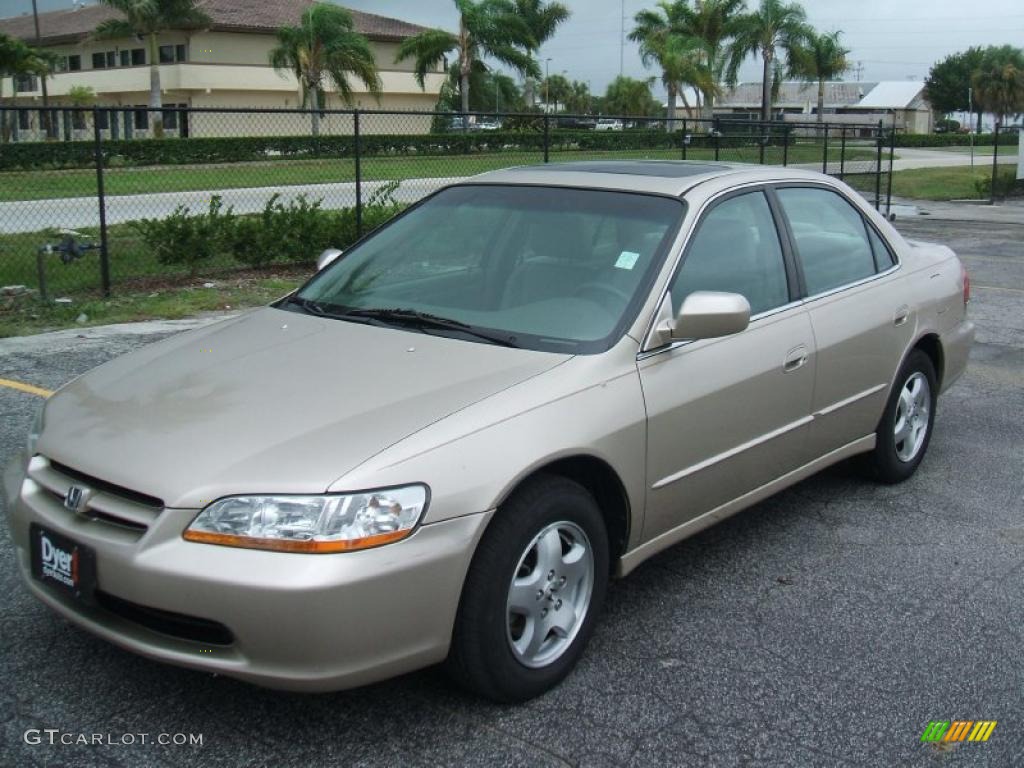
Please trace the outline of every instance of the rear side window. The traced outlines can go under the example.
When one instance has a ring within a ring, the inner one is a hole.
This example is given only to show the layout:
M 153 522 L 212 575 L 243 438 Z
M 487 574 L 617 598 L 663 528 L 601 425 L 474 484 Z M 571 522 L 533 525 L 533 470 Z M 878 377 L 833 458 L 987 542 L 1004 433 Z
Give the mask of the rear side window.
M 685 256 L 683 264 L 671 287 L 673 309 L 678 312 L 687 295 L 696 291 L 721 291 L 742 294 L 751 305 L 751 314 L 756 314 L 787 304 L 789 300 L 788 286 L 780 241 L 771 211 L 763 192 L 753 192 L 728 199 L 714 207 L 702 220 Z
M 879 272 L 884 271 L 895 265 L 895 260 L 891 250 L 872 227 L 867 226 L 868 235 L 874 254 L 876 265 Z
M 852 205 L 837 193 L 820 188 L 783 188 L 776 192 L 790 224 L 795 247 L 803 269 L 808 295 L 813 296 L 858 281 L 876 273 L 875 259 L 862 216 Z

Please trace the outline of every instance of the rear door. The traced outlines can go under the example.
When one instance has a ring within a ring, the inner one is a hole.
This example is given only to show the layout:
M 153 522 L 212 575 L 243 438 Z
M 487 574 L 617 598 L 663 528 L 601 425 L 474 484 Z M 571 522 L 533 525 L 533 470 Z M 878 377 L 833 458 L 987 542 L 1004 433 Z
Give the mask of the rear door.
M 756 188 L 722 197 L 702 215 L 670 287 L 672 310 L 677 313 L 687 294 L 701 289 L 742 293 L 751 304 L 752 318 L 748 329 L 734 336 L 672 344 L 643 354 L 638 362 L 648 415 L 648 503 L 643 536 L 647 540 L 689 521 L 807 462 L 806 437 L 814 384 L 814 342 L 809 319 L 798 298 L 794 266 L 778 234 L 775 212 L 764 189 Z
M 915 325 L 915 308 L 901 286 L 902 277 L 891 250 L 856 206 L 837 191 L 819 185 L 782 186 L 774 190 L 785 218 L 805 286 L 806 300 L 817 348 L 816 379 L 813 407 L 814 421 L 810 431 L 810 449 L 817 456 L 873 433 L 884 408 L 891 382 Z

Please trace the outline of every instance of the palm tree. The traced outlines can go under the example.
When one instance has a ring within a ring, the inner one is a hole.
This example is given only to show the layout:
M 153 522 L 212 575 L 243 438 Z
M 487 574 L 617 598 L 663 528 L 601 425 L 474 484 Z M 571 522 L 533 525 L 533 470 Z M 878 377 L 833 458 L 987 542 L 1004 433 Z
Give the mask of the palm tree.
M 74 114 L 72 119 L 75 129 L 84 131 L 88 129 L 90 123 L 89 118 L 89 113 L 83 110 L 96 104 L 96 94 L 91 86 L 76 85 L 71 87 L 67 94 L 67 99 L 70 105 L 79 109 Z
M 304 105 L 310 105 L 312 135 L 318 136 L 320 132 L 321 95 L 326 85 L 330 82 L 346 106 L 353 103 L 353 91 L 348 79 L 349 73 L 355 75 L 375 98 L 379 99 L 382 87 L 371 47 L 366 37 L 355 30 L 351 13 L 343 7 L 327 3 L 315 2 L 304 9 L 298 26 L 284 26 L 277 31 L 277 45 L 270 51 L 269 62 L 276 70 L 293 73 L 301 86 Z
M 404 40 L 399 46 L 396 63 L 410 58 L 414 59 L 414 74 L 421 88 L 425 87 L 425 76 L 451 53 L 456 53 L 459 74 L 459 87 L 462 113 L 469 112 L 470 79 L 476 64 L 482 64 L 483 57 L 490 57 L 527 76 L 538 77 L 541 71 L 528 51 L 537 45 L 526 22 L 518 13 L 512 0 L 453 0 L 460 15 L 458 35 L 439 29 L 430 29 Z
M 541 0 L 514 0 L 517 15 L 522 19 L 530 33 L 532 40 L 526 49 L 530 55 L 536 57 L 541 46 L 553 36 L 558 26 L 569 18 L 570 12 L 566 6 L 558 2 L 545 2 Z M 526 90 L 526 103 L 534 104 L 533 80 L 528 78 L 523 82 Z
M 824 119 L 825 81 L 837 79 L 850 68 L 847 58 L 850 51 L 841 44 L 839 30 L 829 33 L 811 33 L 806 41 L 790 52 L 788 70 L 790 75 L 817 84 L 817 121 L 820 125 Z
M 571 82 L 571 88 L 566 100 L 566 108 L 570 113 L 577 114 L 589 114 L 592 106 L 592 99 L 588 82 L 576 81 Z
M 786 3 L 782 0 L 762 0 L 759 9 L 743 15 L 736 19 L 732 42 L 729 47 L 729 58 L 727 79 L 730 84 L 735 84 L 738 70 L 744 59 L 752 55 L 761 55 L 763 66 L 761 119 L 766 123 L 771 119 L 773 86 L 781 77 L 782 68 L 776 56 L 779 48 L 788 56 L 807 40 L 811 32 L 806 20 L 805 10 L 796 2 Z
M 712 90 L 714 86 L 713 78 L 707 64 L 703 41 L 685 32 L 684 19 L 688 7 L 685 0 L 662 0 L 657 4 L 660 12 L 652 10 L 641 11 L 635 15 L 636 28 L 630 33 L 629 39 L 640 44 L 641 60 L 646 68 L 656 64 L 662 69 L 662 80 L 668 95 L 666 131 L 673 132 L 677 97 L 686 85 L 691 85 L 700 90 Z M 683 99 L 685 107 L 690 108 L 684 94 Z
M 725 77 L 727 64 L 726 43 L 733 35 L 736 29 L 737 21 L 746 10 L 746 0 L 696 0 L 694 7 L 685 6 L 682 11 L 682 30 L 685 34 L 702 40 L 704 44 L 704 61 L 715 87 L 703 93 L 705 110 L 709 118 L 713 113 L 714 101 L 720 91 L 720 84 Z
M 5 77 L 15 78 L 20 75 L 32 75 L 45 79 L 51 72 L 56 59 L 55 55 L 49 52 L 36 49 L 29 46 L 20 40 L 0 33 L 0 103 L 3 97 L 2 84 Z M 4 122 L 0 122 L 0 139 L 6 141 L 12 129 Z M 12 112 L 11 119 L 16 119 Z
M 544 95 L 545 107 L 547 110 L 549 104 L 554 104 L 554 112 L 558 113 L 558 106 L 560 102 L 564 107 L 566 102 L 572 93 L 572 85 L 566 77 L 560 74 L 553 74 L 543 80 L 541 84 L 542 91 Z
M 998 125 L 1002 124 L 1007 116 L 1024 113 L 1024 52 L 1012 46 L 1005 46 L 987 48 L 981 66 L 972 79 L 976 99 L 981 108 L 995 115 Z
M 93 32 L 96 39 L 129 38 L 134 37 L 147 40 L 150 71 L 150 91 L 149 102 L 153 136 L 160 139 L 163 135 L 162 104 L 158 38 L 160 34 L 170 30 L 187 29 L 200 29 L 210 24 L 210 17 L 198 7 L 195 0 L 101 0 L 102 3 L 120 12 L 124 18 L 111 19 L 100 23 Z
M 638 80 L 625 76 L 618 76 L 608 85 L 603 102 L 604 107 L 608 114 L 619 116 L 623 115 L 632 116 L 644 116 L 649 113 L 652 100 L 652 96 L 650 88 L 655 79 Z

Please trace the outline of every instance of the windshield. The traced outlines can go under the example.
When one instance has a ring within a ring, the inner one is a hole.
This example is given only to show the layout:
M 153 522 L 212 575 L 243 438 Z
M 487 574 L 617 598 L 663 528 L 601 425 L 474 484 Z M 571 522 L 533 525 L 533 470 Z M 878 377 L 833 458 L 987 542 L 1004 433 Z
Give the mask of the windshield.
M 563 352 L 596 352 L 611 348 L 632 321 L 677 230 L 685 208 L 681 200 L 645 194 L 531 186 L 467 185 L 445 189 L 376 231 L 299 290 L 292 304 L 343 320 L 390 322 L 399 327 L 482 342 L 498 339 L 512 346 Z M 429 323 L 416 323 L 416 318 L 429 317 Z

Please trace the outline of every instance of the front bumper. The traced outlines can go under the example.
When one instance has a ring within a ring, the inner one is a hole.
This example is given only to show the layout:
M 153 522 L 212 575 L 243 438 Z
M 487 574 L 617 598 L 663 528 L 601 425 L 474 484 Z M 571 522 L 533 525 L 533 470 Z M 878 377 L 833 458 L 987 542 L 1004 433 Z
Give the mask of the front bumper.
M 76 624 L 128 650 L 171 664 L 227 675 L 269 687 L 303 691 L 334 690 L 362 685 L 439 662 L 446 657 L 465 573 L 490 513 L 475 514 L 423 526 L 405 541 L 365 551 L 324 555 L 277 553 L 185 542 L 180 535 L 198 510 L 163 509 L 142 534 L 65 511 L 57 494 L 27 475 L 24 457 L 18 456 L 4 474 L 4 493 L 9 524 L 23 578 L 36 597 Z M 223 624 L 234 638 L 229 644 L 213 645 L 159 632 L 105 608 L 67 598 L 30 576 L 29 526 L 33 521 L 95 550 L 98 588 L 118 599 L 149 608 Z

